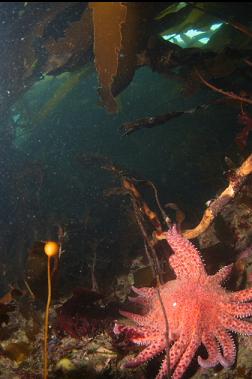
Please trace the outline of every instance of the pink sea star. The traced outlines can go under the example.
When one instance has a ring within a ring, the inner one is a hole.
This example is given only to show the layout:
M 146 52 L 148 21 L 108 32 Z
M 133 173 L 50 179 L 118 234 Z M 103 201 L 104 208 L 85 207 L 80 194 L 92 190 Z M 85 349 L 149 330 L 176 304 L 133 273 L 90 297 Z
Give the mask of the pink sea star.
M 176 275 L 176 279 L 168 282 L 158 288 L 160 292 L 169 323 L 170 359 L 170 368 L 172 372 L 172 379 L 180 379 L 186 370 L 200 345 L 204 345 L 208 354 L 207 360 L 198 355 L 198 362 L 201 367 L 206 368 L 213 367 L 220 363 L 224 367 L 229 367 L 234 364 L 236 355 L 236 348 L 230 332 L 252 335 L 252 323 L 240 319 L 252 316 L 252 288 L 236 292 L 228 292 L 221 285 L 231 272 L 233 265 L 225 266 L 214 275 L 208 275 L 205 269 L 199 253 L 195 246 L 181 235 L 174 225 L 166 234 L 166 238 L 174 253 L 168 260 Z M 125 367 L 135 367 L 147 361 L 166 349 L 166 327 L 164 315 L 161 306 L 156 288 L 144 288 L 138 289 L 133 287 L 134 292 L 139 296 L 130 299 L 144 305 L 145 313 L 144 315 L 121 311 L 121 314 L 134 321 L 137 325 L 136 327 L 123 325 L 116 323 L 114 329 L 115 334 L 124 333 L 131 342 L 146 346 L 135 358 L 127 362 Z M 160 379 L 167 375 L 167 359 L 164 359 L 156 379 Z

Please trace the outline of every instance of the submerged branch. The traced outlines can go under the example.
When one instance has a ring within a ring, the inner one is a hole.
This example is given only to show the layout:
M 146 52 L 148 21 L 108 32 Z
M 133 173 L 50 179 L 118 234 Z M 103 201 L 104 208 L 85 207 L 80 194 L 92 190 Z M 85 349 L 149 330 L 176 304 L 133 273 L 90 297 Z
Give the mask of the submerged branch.
M 138 207 L 136 203 L 135 199 L 132 199 L 133 205 L 133 207 L 135 214 L 136 221 L 138 225 L 143 236 L 145 246 L 145 250 L 147 258 L 149 262 L 152 272 L 153 278 L 158 278 L 158 283 L 163 283 L 161 267 L 154 247 L 153 248 L 153 243 L 152 239 L 149 238 L 147 233 L 143 225 Z
M 217 87 L 210 83 L 205 79 L 202 76 L 196 68 L 195 70 L 196 74 L 199 78 L 203 84 L 204 84 L 209 88 L 216 92 L 217 92 L 234 100 L 246 103 L 252 105 L 252 99 L 245 97 L 240 96 L 232 92 L 225 91 Z
M 201 220 L 199 224 L 195 228 L 186 230 L 182 232 L 183 236 L 189 239 L 196 238 L 206 230 L 210 225 L 213 221 L 216 216 L 218 215 L 225 205 L 231 201 L 239 191 L 244 183 L 248 175 L 252 174 L 252 153 L 234 173 L 233 173 L 228 186 L 220 195 L 217 199 L 213 201 L 205 211 Z
M 125 177 L 122 181 L 122 185 L 124 189 L 131 197 L 135 202 L 136 203 L 138 208 L 141 212 L 141 213 L 145 215 L 155 229 L 156 230 L 160 232 L 162 231 L 162 225 L 156 213 L 150 209 L 148 205 L 143 199 L 140 193 L 134 184 L 132 179 Z
M 169 217 L 166 213 L 161 205 L 158 195 L 158 192 L 156 186 L 150 181 L 146 181 L 147 184 L 152 187 L 152 188 L 154 192 L 155 199 L 161 214 L 164 222 L 165 222 L 168 227 L 170 227 L 172 223 L 170 218 Z
M 239 191 L 247 178 L 252 172 L 252 153 L 243 163 L 238 169 L 236 169 L 230 178 L 228 187 L 222 192 L 218 198 L 213 201 L 205 211 L 201 220 L 199 224 L 195 228 L 186 230 L 181 232 L 184 237 L 188 239 L 192 239 L 197 237 L 200 235 L 211 225 L 215 218 L 221 211 L 235 196 Z M 157 232 L 156 235 L 157 240 L 166 239 L 165 233 L 161 233 Z

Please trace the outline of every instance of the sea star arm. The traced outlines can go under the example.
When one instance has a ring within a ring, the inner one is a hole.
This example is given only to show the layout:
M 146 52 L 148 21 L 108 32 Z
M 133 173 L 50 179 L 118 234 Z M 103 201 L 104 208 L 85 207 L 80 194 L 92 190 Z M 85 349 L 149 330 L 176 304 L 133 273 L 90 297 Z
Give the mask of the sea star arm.
M 251 316 L 252 314 L 252 303 L 225 303 L 223 307 L 225 312 L 229 313 L 232 316 L 238 317 L 242 318 Z
M 142 316 L 138 314 L 125 311 L 119 310 L 120 314 L 125 317 L 128 318 L 133 321 L 137 324 L 143 326 L 147 324 L 148 322 L 148 317 L 146 316 Z
M 207 333 L 203 333 L 202 340 L 202 342 L 206 349 L 208 354 L 208 358 L 204 359 L 200 356 L 198 356 L 198 361 L 199 365 L 203 368 L 210 368 L 216 366 L 219 362 L 218 355 L 219 357 L 219 347 L 217 342 L 215 338 L 212 334 L 205 332 Z
M 152 288 L 145 287 L 143 288 L 139 288 L 132 286 L 132 289 L 138 296 L 133 297 L 129 296 L 128 299 L 129 301 L 147 306 L 145 308 L 146 312 L 147 311 L 152 302 L 152 298 L 156 293 L 156 289 Z
M 195 353 L 199 346 L 201 341 L 197 334 L 193 333 L 191 340 L 181 358 L 172 376 L 172 379 L 181 379 L 181 378 L 185 372 L 191 362 L 193 357 L 194 357 Z
M 134 286 L 131 287 L 134 292 L 140 296 L 145 297 L 149 297 L 153 296 L 156 292 L 156 289 L 151 287 L 148 287 L 138 288 Z
M 236 355 L 236 347 L 232 338 L 225 329 L 218 329 L 215 334 L 221 346 L 223 354 L 219 354 L 219 361 L 224 368 L 230 367 L 234 364 Z
M 118 324 L 116 321 L 113 331 L 115 335 L 123 334 L 128 340 L 136 344 L 141 345 L 146 345 L 150 344 L 154 336 L 154 334 L 150 336 L 149 329 L 144 328 L 142 327 L 137 329 L 131 326 L 124 325 Z
M 234 332 L 243 334 L 248 335 L 252 335 L 252 323 L 244 320 L 240 320 L 233 317 L 227 314 L 222 314 L 219 319 L 221 325 L 225 328 Z
M 147 310 L 150 305 L 151 304 L 150 299 L 146 298 L 142 296 L 138 296 L 134 297 L 129 296 L 128 299 L 129 301 L 137 304 L 140 304 L 147 307 L 146 308 Z
M 225 266 L 218 271 L 215 275 L 211 276 L 210 275 L 210 280 L 216 283 L 220 284 L 224 282 L 229 276 L 231 273 L 233 266 L 233 264 L 232 264 Z
M 186 339 L 184 335 L 183 335 L 176 341 L 175 342 L 170 349 L 169 355 L 170 359 L 170 370 L 172 370 L 175 366 L 181 357 L 185 350 L 186 346 Z M 168 371 L 167 362 L 166 356 L 163 361 L 159 371 L 158 374 L 155 379 L 162 379 L 166 376 L 167 376 Z
M 127 368 L 133 368 L 138 366 L 144 363 L 158 354 L 165 349 L 165 342 L 163 339 L 157 340 L 159 339 L 155 340 L 148 346 L 142 351 L 137 355 L 137 357 L 125 363 L 124 367 Z
M 252 288 L 249 288 L 247 289 L 232 293 L 229 296 L 229 300 L 233 302 L 244 302 L 252 300 Z
M 173 226 L 165 235 L 168 243 L 171 247 L 175 254 L 170 257 L 169 261 L 177 277 L 183 279 L 192 277 L 192 273 L 195 275 L 199 275 L 206 274 L 203 263 L 202 263 L 199 252 L 190 241 L 185 238 L 177 231 L 176 226 Z

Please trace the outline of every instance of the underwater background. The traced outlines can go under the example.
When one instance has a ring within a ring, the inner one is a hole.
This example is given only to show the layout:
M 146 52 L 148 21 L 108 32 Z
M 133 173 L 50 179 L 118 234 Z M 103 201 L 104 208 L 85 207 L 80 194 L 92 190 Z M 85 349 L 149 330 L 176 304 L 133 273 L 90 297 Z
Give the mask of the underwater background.
M 1 63 L 0 76 L 0 227 L 0 378 L 154 378 L 160 365 L 160 358 L 136 369 L 122 369 L 119 362 L 127 356 L 140 350 L 113 333 L 114 321 L 123 318 L 119 310 L 127 310 L 131 287 L 154 287 L 159 285 L 155 272 L 158 265 L 161 283 L 175 277 L 166 260 L 170 250 L 161 242 L 155 242 L 154 271 L 143 242 L 153 247 L 153 235 L 167 230 L 172 223 L 177 223 L 183 232 L 199 224 L 204 213 L 229 185 L 234 183 L 235 199 L 222 204 L 205 230 L 195 236 L 194 243 L 200 248 L 208 274 L 213 274 L 223 266 L 234 263 L 235 269 L 228 284 L 230 289 L 239 290 L 251 286 L 252 197 L 250 168 L 242 179 L 236 183 L 237 169 L 250 157 L 252 144 L 251 80 L 252 76 L 252 24 L 250 3 L 135 3 L 1 2 L 0 7 Z M 240 335 L 235 341 L 239 351 L 237 361 L 231 369 L 200 369 L 194 359 L 183 377 L 249 378 L 252 371 L 251 340 Z M 52 300 L 50 305 L 48 347 L 48 372 L 43 372 L 44 314 L 48 292 L 47 259 L 43 251 L 47 241 L 56 241 L 60 252 L 51 264 Z

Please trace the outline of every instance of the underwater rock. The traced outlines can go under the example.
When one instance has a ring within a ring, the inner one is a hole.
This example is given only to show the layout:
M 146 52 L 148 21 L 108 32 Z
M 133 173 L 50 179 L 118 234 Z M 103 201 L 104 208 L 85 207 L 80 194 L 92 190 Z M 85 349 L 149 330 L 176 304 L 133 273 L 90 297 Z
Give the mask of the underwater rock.
M 94 291 L 84 288 L 78 288 L 74 290 L 74 295 L 61 306 L 57 310 L 57 324 L 59 329 L 74 338 L 80 338 L 87 335 L 96 335 L 101 330 L 107 327 L 112 322 L 112 318 L 109 313 L 109 309 L 102 306 L 96 302 L 102 299 L 102 295 Z
M 5 347 L 4 351 L 7 357 L 13 360 L 14 360 L 19 364 L 26 360 L 28 357 L 31 351 L 32 350 L 30 345 L 28 343 L 24 342 L 18 342 L 16 343 L 10 343 Z

